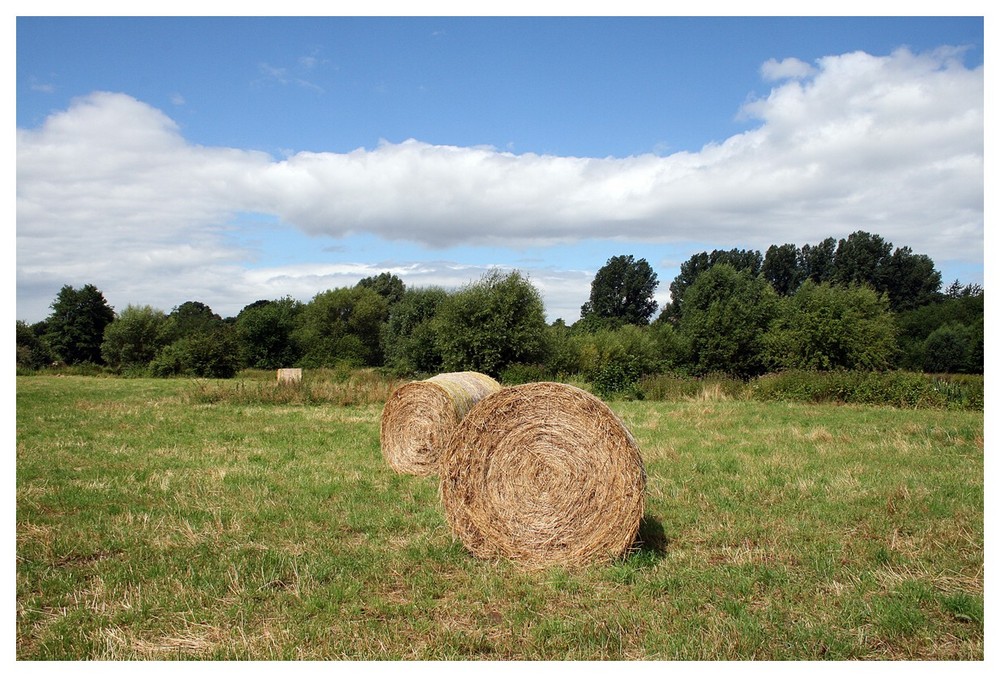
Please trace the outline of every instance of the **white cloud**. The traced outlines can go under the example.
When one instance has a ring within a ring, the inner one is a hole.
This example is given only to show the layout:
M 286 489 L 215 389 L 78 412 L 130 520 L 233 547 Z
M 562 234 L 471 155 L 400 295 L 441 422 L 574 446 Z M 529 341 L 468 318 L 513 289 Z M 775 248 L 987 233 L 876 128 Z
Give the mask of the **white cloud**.
M 807 63 L 795 58 L 787 58 L 779 62 L 774 59 L 770 59 L 761 66 L 761 74 L 764 79 L 768 81 L 776 81 L 788 79 L 803 79 L 815 74 L 815 69 Z
M 822 58 L 813 67 L 793 59 L 765 63 L 761 74 L 782 82 L 765 97 L 746 103 L 743 113 L 759 122 L 756 128 L 696 152 L 616 158 L 585 158 L 503 152 L 493 148 L 432 145 L 413 139 L 345 153 L 301 152 L 279 160 L 260 152 L 196 146 L 185 140 L 169 116 L 124 94 L 98 92 L 80 99 L 35 130 L 17 130 L 17 263 L 19 316 L 39 320 L 60 285 L 93 282 L 122 307 L 129 302 L 169 306 L 192 298 L 235 311 L 252 300 L 289 294 L 302 297 L 385 270 L 369 262 L 356 269 L 249 269 L 255 252 L 231 240 L 235 214 L 264 213 L 308 234 L 337 237 L 367 232 L 385 240 L 412 241 L 442 252 L 455 245 L 536 249 L 596 238 L 641 242 L 698 242 L 721 247 L 764 247 L 777 242 L 810 243 L 863 228 L 936 259 L 983 261 L 983 70 L 966 70 L 949 50 L 918 55 L 902 50 L 884 58 L 858 53 Z M 587 296 L 594 271 L 562 271 L 542 266 L 528 271 L 545 294 L 550 316 L 572 319 Z M 449 287 L 460 274 L 471 273 L 458 284 L 477 278 L 485 269 L 457 272 L 439 264 L 414 264 L 408 285 L 439 278 Z M 288 72 L 261 65 L 268 77 L 290 82 Z

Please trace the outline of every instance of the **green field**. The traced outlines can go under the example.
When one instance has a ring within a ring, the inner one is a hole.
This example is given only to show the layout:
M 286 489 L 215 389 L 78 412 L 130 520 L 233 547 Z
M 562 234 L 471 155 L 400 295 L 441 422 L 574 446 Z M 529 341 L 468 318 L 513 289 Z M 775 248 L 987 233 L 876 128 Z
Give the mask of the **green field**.
M 252 383 L 27 375 L 17 379 L 17 622 L 17 659 L 288 659 L 468 659 L 819 660 L 984 659 L 984 419 L 982 412 L 751 402 L 720 398 L 612 403 L 640 444 L 649 478 L 642 547 L 621 562 L 572 571 L 520 572 L 508 563 L 475 560 L 449 535 L 434 479 L 395 475 L 382 460 L 379 445 L 380 396 L 343 398 L 344 405 L 254 400 Z

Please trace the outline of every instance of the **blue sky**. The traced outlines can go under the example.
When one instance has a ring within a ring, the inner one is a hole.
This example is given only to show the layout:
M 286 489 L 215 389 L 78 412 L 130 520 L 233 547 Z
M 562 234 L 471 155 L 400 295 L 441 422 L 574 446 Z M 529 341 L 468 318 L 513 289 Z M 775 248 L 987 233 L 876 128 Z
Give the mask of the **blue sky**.
M 549 318 L 577 319 L 595 273 L 612 255 L 628 254 L 647 259 L 658 274 L 661 304 L 681 262 L 702 250 L 812 244 L 862 229 L 932 257 L 946 281 L 983 282 L 984 244 L 983 17 L 627 17 L 465 18 L 431 16 L 400 18 L 18 17 L 16 66 L 17 180 L 17 318 L 41 321 L 62 284 L 96 284 L 116 309 L 139 303 L 168 310 L 188 300 L 200 300 L 225 316 L 258 299 L 289 295 L 307 302 L 316 293 L 389 269 L 411 286 L 457 287 L 479 278 L 490 266 L 520 269 L 541 289 Z

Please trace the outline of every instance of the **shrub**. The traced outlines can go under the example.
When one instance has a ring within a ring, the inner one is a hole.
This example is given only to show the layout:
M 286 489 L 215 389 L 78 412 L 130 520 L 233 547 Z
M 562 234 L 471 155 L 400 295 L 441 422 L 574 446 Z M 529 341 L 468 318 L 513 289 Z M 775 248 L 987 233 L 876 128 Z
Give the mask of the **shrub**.
M 643 394 L 644 399 L 660 401 L 674 401 L 694 399 L 726 399 L 743 397 L 748 385 L 742 380 L 720 373 L 714 373 L 701 377 L 693 377 L 673 372 L 649 376 L 641 379 L 637 386 Z
M 509 366 L 502 371 L 500 375 L 500 382 L 506 386 L 518 385 L 528 383 L 552 380 L 553 378 L 550 372 L 544 365 L 534 364 L 523 364 L 517 363 Z
M 619 396 L 623 396 L 630 399 L 643 399 L 644 395 L 638 384 L 641 374 L 639 362 L 636 358 L 627 355 L 614 357 L 600 368 L 591 378 L 594 392 L 604 398 L 613 398 Z
M 890 372 L 840 371 L 825 372 L 800 370 L 789 371 L 762 376 L 754 381 L 751 388 L 752 398 L 760 400 L 780 400 L 804 402 L 833 402 L 913 408 L 942 408 L 981 409 L 983 405 L 983 379 L 979 377 L 950 377 L 934 376 L 913 372 L 896 371 Z

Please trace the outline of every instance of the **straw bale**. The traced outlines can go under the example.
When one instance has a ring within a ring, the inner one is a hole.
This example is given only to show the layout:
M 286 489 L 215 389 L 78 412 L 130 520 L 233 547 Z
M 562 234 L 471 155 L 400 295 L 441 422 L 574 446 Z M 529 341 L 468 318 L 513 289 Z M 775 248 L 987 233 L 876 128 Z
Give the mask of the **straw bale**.
M 302 368 L 279 368 L 277 371 L 277 383 L 280 385 L 296 385 L 301 383 L 302 379 Z
M 386 461 L 396 472 L 419 475 L 431 475 L 437 473 L 440 454 L 460 421 L 477 402 L 488 395 L 500 390 L 500 384 L 489 376 L 476 372 L 451 372 L 437 375 L 426 380 L 410 382 L 396 389 L 387 400 L 382 412 L 380 434 L 381 448 Z
M 450 529 L 476 557 L 487 558 L 507 557 L 526 569 L 553 566 L 573 567 L 620 558 L 633 548 L 643 514 L 646 476 L 638 445 L 621 420 L 600 399 L 576 387 L 558 383 L 531 383 L 502 390 L 480 401 L 460 423 L 441 457 L 441 498 Z

